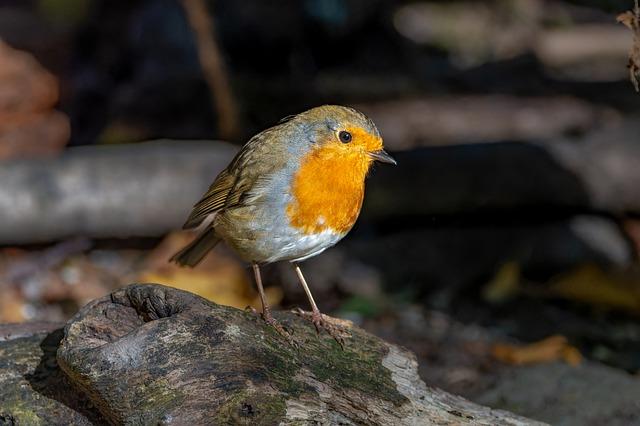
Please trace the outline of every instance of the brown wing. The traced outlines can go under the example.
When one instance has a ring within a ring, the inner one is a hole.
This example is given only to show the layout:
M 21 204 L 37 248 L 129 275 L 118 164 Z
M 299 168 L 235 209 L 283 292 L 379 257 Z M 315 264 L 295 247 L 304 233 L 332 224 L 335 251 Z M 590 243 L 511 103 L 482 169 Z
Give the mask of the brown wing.
M 189 217 L 183 226 L 183 229 L 195 228 L 208 216 L 218 211 L 224 207 L 230 192 L 235 184 L 235 177 L 229 174 L 228 169 L 224 169 L 217 177 L 200 201 L 196 203 Z
M 220 173 L 203 197 L 194 207 L 189 217 L 183 226 L 183 229 L 194 228 L 201 224 L 208 216 L 221 210 L 231 208 L 242 204 L 246 194 L 267 174 L 275 168 L 281 166 L 282 156 L 278 153 L 277 144 L 272 143 L 275 139 L 273 133 L 278 126 L 266 130 L 253 137 L 240 151 L 225 170 Z

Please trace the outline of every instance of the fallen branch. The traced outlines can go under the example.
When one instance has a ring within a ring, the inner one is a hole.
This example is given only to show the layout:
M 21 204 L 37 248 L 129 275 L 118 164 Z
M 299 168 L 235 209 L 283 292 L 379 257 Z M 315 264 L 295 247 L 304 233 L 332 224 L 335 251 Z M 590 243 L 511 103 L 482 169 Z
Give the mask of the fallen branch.
M 431 96 L 423 98 L 392 100 L 368 103 L 355 106 L 374 120 L 383 133 L 386 147 L 392 151 L 404 150 L 421 146 L 449 145 L 465 143 L 479 143 L 498 140 L 535 140 L 556 139 L 565 134 L 585 133 L 597 127 L 608 120 L 616 119 L 618 114 L 611 109 L 568 96 L 555 96 L 521 97 L 502 95 L 484 95 L 462 96 Z
M 215 176 L 230 160 L 238 148 L 219 142 L 158 141 L 126 146 L 82 147 L 67 150 L 62 156 L 54 159 L 28 160 L 4 163 L 0 169 L 0 237 L 0 243 L 6 244 L 51 241 L 78 235 L 94 237 L 160 236 L 169 230 L 179 228 L 191 206 L 201 195 Z

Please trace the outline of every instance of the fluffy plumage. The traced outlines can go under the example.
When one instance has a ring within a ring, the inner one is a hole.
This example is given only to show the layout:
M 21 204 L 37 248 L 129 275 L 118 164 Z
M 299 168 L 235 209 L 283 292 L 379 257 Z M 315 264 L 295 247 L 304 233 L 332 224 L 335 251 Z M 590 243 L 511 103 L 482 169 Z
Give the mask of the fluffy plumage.
M 364 194 L 364 181 L 373 159 L 371 153 L 382 152 L 382 140 L 376 126 L 363 114 L 351 108 L 330 105 L 315 108 L 289 118 L 251 138 L 239 152 L 226 169 L 219 174 L 207 192 L 195 206 L 184 226 L 191 229 L 206 224 L 201 236 L 171 259 L 178 263 L 193 266 L 222 238 L 246 261 L 256 263 L 268 263 L 282 260 L 297 261 L 317 254 L 338 242 L 351 229 L 359 214 Z M 348 131 L 353 138 L 347 143 L 341 141 L 338 134 L 342 131 Z

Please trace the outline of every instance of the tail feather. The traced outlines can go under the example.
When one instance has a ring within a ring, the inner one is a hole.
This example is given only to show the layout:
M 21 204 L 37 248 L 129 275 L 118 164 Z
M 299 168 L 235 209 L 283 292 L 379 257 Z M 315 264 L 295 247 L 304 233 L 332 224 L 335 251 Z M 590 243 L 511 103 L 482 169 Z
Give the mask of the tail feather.
M 196 239 L 171 257 L 170 262 L 174 262 L 182 266 L 186 266 L 193 267 L 199 263 L 205 256 L 208 252 L 216 246 L 220 239 L 215 233 L 214 228 L 208 228 L 201 233 Z

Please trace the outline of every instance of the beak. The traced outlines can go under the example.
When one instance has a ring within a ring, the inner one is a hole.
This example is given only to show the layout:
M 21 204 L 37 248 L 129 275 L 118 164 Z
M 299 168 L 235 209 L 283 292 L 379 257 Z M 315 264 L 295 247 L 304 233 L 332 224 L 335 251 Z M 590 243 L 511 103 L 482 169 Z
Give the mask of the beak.
M 385 150 L 381 149 L 382 150 L 373 151 L 368 153 L 371 158 L 375 161 L 396 165 L 398 165 L 397 164 L 396 160 L 391 157 Z

